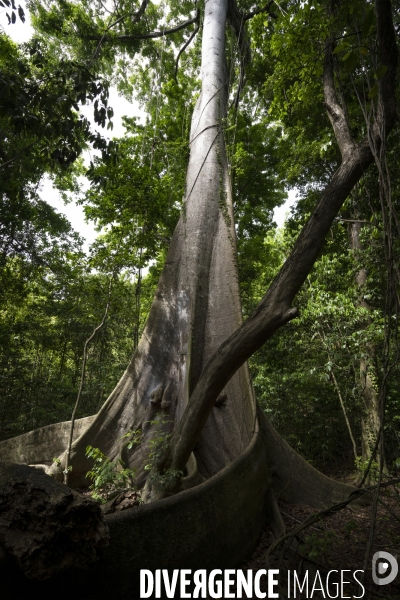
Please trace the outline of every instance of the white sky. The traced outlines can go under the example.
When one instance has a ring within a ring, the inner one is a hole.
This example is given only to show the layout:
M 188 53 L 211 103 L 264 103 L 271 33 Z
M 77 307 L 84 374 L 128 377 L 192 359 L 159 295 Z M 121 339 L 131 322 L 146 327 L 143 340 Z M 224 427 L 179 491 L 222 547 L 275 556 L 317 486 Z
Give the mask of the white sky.
M 288 192 L 288 197 L 285 203 L 280 207 L 275 208 L 274 213 L 274 221 L 280 229 L 284 224 L 290 212 L 290 208 L 296 203 L 296 196 L 297 192 L 295 189 Z
M 86 252 L 90 244 L 94 241 L 98 234 L 95 230 L 93 223 L 85 221 L 82 207 L 73 202 L 65 205 L 58 191 L 53 188 L 50 181 L 46 179 L 43 183 L 41 193 L 42 198 L 66 216 L 75 230 L 79 232 L 86 240 L 85 247 Z M 108 132 L 113 137 L 120 137 L 126 133 L 121 121 L 123 115 L 143 117 L 145 115 L 137 103 L 131 103 L 120 96 L 114 87 L 110 91 L 109 105 L 114 109 L 113 125 L 113 132 Z M 8 9 L 0 9 L 0 26 L 14 41 L 21 43 L 29 40 L 33 32 L 25 2 L 20 2 L 25 11 L 26 20 L 24 24 L 17 17 L 17 23 L 9 25 L 6 15 Z M 274 219 L 278 227 L 282 227 L 289 210 L 295 200 L 295 191 L 291 191 L 285 205 L 274 210 Z M 92 120 L 93 110 L 89 105 L 82 110 L 86 117 Z M 107 133 L 99 128 L 100 132 L 107 138 Z
M 73 202 L 69 204 L 65 205 L 58 191 L 54 189 L 48 178 L 45 178 L 41 187 L 40 194 L 42 198 L 67 217 L 73 228 L 85 238 L 86 242 L 84 245 L 86 252 L 90 244 L 96 239 L 98 232 L 95 231 L 93 223 L 85 221 L 83 208 Z M 143 117 L 144 114 L 137 103 L 132 104 L 120 96 L 115 88 L 110 89 L 109 105 L 113 107 L 114 111 L 113 124 L 113 130 L 108 132 L 96 126 L 93 122 L 93 108 L 89 105 L 81 108 L 82 112 L 92 123 L 92 129 L 100 131 L 105 138 L 118 137 L 122 137 L 125 133 L 125 129 L 122 124 L 122 116 L 134 116 Z M 9 9 L 0 9 L 0 26 L 15 42 L 22 43 L 28 41 L 33 34 L 33 30 L 30 24 L 29 13 L 26 8 L 25 2 L 20 2 L 25 11 L 26 22 L 22 23 L 18 17 L 15 24 L 8 25 L 6 14 Z M 89 153 L 85 160 L 90 160 Z M 87 180 L 81 182 L 87 185 Z

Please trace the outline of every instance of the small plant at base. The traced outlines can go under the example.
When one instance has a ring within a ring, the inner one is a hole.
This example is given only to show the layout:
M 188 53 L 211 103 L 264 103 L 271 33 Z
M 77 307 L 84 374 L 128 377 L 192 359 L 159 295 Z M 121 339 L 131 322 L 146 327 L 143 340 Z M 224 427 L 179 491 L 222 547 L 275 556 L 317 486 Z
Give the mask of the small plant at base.
M 156 481 L 167 491 L 173 492 L 183 475 L 182 471 L 174 469 L 167 469 L 162 473 L 159 472 L 156 466 L 161 457 L 164 455 L 169 445 L 172 434 L 163 432 L 160 428 L 171 421 L 158 419 L 150 422 L 150 424 L 159 426 L 158 436 L 157 434 L 149 443 L 151 450 L 149 454 L 149 463 L 145 465 L 144 469 L 150 471 L 149 476 L 151 480 Z
M 369 460 L 365 460 L 363 461 L 361 457 L 357 457 L 355 464 L 358 471 L 362 474 L 364 474 L 369 464 Z M 369 473 L 371 478 L 373 479 L 377 479 L 379 474 L 379 464 L 374 460 L 371 465 Z
M 57 469 L 58 470 L 60 474 L 65 474 L 65 470 L 63 470 L 60 458 L 56 457 L 53 457 L 53 464 L 55 464 Z M 72 466 L 69 466 L 67 471 L 70 472 L 72 471 Z
M 167 469 L 162 473 L 157 472 L 159 471 L 154 470 L 150 473 L 150 477 L 154 480 L 158 482 L 167 492 L 174 492 L 177 484 L 179 483 L 183 475 L 182 471 L 174 469 Z
M 87 472 L 86 476 L 93 481 L 89 489 L 92 489 L 92 497 L 102 503 L 107 502 L 112 496 L 117 494 L 126 489 L 134 489 L 135 470 L 125 468 L 122 460 L 118 458 L 112 461 L 99 449 L 88 446 L 86 449 L 86 456 L 93 459 L 95 464 L 91 470 Z
M 124 448 L 128 450 L 130 450 L 134 445 L 142 443 L 141 442 L 142 437 L 142 433 L 141 429 L 136 429 L 138 430 L 129 430 L 125 435 L 120 438 L 122 440 L 127 439 L 124 443 Z

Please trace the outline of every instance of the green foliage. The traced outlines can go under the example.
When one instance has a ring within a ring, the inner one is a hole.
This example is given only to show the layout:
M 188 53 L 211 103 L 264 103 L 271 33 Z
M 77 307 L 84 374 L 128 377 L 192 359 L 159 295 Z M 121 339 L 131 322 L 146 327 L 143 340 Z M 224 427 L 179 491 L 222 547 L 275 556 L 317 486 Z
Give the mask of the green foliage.
M 119 493 L 124 489 L 130 489 L 134 488 L 135 474 L 135 470 L 125 468 L 122 460 L 118 458 L 112 461 L 100 450 L 89 445 L 86 449 L 86 456 L 93 459 L 94 465 L 92 469 L 86 473 L 86 477 L 94 481 L 90 487 L 92 491 L 92 497 L 102 503 L 106 502 Z
M 171 421 L 161 416 L 160 417 L 149 422 L 150 425 L 155 426 L 155 433 L 149 443 L 150 451 L 148 458 L 149 462 L 145 465 L 145 470 L 151 471 L 156 469 L 156 466 L 159 460 L 164 456 L 165 452 L 169 446 L 172 434 L 165 431 L 165 426 L 169 425 Z
M 374 460 L 369 467 L 369 462 L 370 461 L 366 460 L 363 461 L 361 457 L 358 457 L 356 461 L 356 465 L 357 469 L 363 476 L 368 467 L 369 469 L 369 477 L 373 480 L 371 481 L 375 481 L 378 479 L 379 475 L 379 463 Z
M 159 418 L 149 422 L 149 424 L 155 426 L 155 433 L 149 443 L 150 450 L 148 458 L 148 462 L 144 467 L 146 471 L 149 471 L 149 477 L 158 483 L 167 491 L 173 491 L 176 487 L 183 475 L 182 471 L 170 468 L 165 470 L 161 473 L 158 467 L 160 460 L 164 457 L 169 446 L 172 434 L 165 431 L 165 427 L 172 422 L 160 416 Z
M 304 545 L 302 545 L 302 551 L 308 556 L 312 559 L 320 559 L 326 557 L 326 553 L 330 551 L 335 544 L 338 538 L 337 534 L 331 530 L 327 530 L 320 533 L 313 533 L 308 535 L 305 539 Z
M 141 429 L 136 429 L 138 430 L 132 430 L 128 431 L 125 435 L 121 437 L 121 440 L 126 440 L 124 444 L 124 448 L 128 450 L 132 449 L 133 446 L 141 443 L 142 433 Z
M 56 467 L 58 472 L 63 475 L 67 472 L 71 472 L 72 470 L 72 466 L 69 466 L 67 470 L 68 471 L 63 470 L 60 458 L 57 457 L 53 457 L 53 465 L 54 463 Z
M 47 270 L 42 270 L 28 282 L 24 282 L 24 294 L 13 295 L 14 288 L 5 288 L 0 313 L 0 399 L 1 437 L 5 438 L 51 423 L 70 419 L 80 380 L 81 363 L 84 343 L 102 317 L 107 299 L 108 275 L 89 274 L 80 262 L 75 263 L 71 260 L 59 274 L 53 274 Z M 107 322 L 94 341 L 88 355 L 86 380 L 78 417 L 90 415 L 97 412 L 117 382 L 132 354 L 137 317 L 135 304 L 136 286 L 129 278 L 121 276 L 114 281 L 111 305 Z M 147 310 L 154 288 L 145 281 L 142 286 L 143 310 Z M 8 262 L 9 278 L 18 276 Z M 143 326 L 147 314 L 141 312 L 139 326 Z

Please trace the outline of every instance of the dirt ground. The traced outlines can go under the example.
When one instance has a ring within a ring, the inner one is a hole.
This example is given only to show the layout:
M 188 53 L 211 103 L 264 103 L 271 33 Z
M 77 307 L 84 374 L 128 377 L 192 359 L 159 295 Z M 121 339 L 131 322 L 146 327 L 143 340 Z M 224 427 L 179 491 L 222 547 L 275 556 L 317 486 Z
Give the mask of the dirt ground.
M 371 527 L 371 507 L 353 509 L 347 508 L 315 524 L 295 538 L 300 555 L 290 550 L 282 556 L 281 548 L 277 549 L 271 557 L 269 567 L 280 570 L 279 581 L 281 598 L 351 598 L 400 600 L 400 572 L 392 584 L 385 585 L 376 585 L 372 579 L 372 558 L 375 552 L 382 551 L 390 552 L 400 563 L 400 492 L 393 487 L 382 492 L 381 498 L 385 505 L 379 504 L 374 539 L 363 584 L 365 590 L 355 581 L 353 573 L 363 569 Z M 287 532 L 297 528 L 301 522 L 317 511 L 307 506 L 294 506 L 280 502 L 279 504 Z M 258 545 L 250 559 L 241 568 L 256 570 L 266 568 L 265 556 L 268 548 L 275 540 L 271 529 L 266 529 L 260 539 Z M 299 582 L 303 583 L 306 571 L 308 571 L 308 593 L 305 584 L 302 594 L 296 580 L 296 596 L 294 590 L 294 579 L 293 570 L 296 570 Z M 331 573 L 326 584 L 328 572 L 334 569 L 340 573 Z M 287 574 L 290 569 L 290 591 L 288 591 L 288 579 Z M 351 583 L 341 585 L 341 579 Z M 355 576 L 360 580 L 363 573 L 359 573 Z M 390 573 L 390 568 L 381 577 Z M 264 577 L 264 592 L 267 584 Z
M 251 557 L 240 568 L 246 573 L 249 568 L 254 572 L 263 569 L 279 569 L 279 586 L 273 590 L 280 592 L 280 600 L 313 598 L 319 600 L 323 598 L 378 600 L 400 600 L 400 572 L 392 583 L 385 585 L 377 585 L 372 580 L 372 556 L 379 551 L 388 552 L 400 562 L 400 486 L 391 486 L 382 490 L 380 497 L 382 501 L 378 506 L 376 523 L 372 546 L 364 579 L 363 572 L 371 526 L 372 507 L 356 508 L 347 507 L 327 518 L 322 518 L 295 537 L 290 548 L 282 552 L 282 546 L 278 547 L 269 558 L 268 566 L 266 562 L 266 551 L 276 539 L 271 528 L 267 527 L 260 537 L 258 544 Z M 294 505 L 278 502 L 285 525 L 286 534 L 292 531 L 317 511 L 309 506 Z M 139 504 L 140 496 L 136 491 L 122 493 L 103 507 L 105 513 L 123 510 Z M 325 473 L 348 483 L 352 483 L 349 477 L 339 473 Z M 261 590 L 267 593 L 268 599 L 267 577 L 261 576 Z M 390 574 L 390 569 L 380 577 Z

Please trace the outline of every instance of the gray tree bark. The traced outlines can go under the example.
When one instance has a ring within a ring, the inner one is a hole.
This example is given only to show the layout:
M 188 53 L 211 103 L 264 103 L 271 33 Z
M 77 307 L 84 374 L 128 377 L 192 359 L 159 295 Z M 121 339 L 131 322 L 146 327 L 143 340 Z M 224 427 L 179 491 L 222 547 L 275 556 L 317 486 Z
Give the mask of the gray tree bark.
M 338 101 L 335 89 L 333 59 L 334 38 L 327 41 L 324 71 L 324 90 L 326 107 L 342 156 L 342 162 L 300 235 L 292 252 L 253 315 L 242 326 L 237 276 L 232 201 L 221 122 L 226 110 L 228 80 L 225 59 L 225 30 L 228 13 L 236 15 L 233 0 L 208 0 L 205 5 L 202 54 L 202 91 L 193 116 L 190 141 L 191 150 L 184 211 L 175 232 L 144 333 L 130 365 L 117 386 L 89 428 L 73 445 L 71 482 L 82 485 L 89 464 L 83 456 L 87 445 L 97 446 L 113 459 L 121 451 L 121 437 L 131 429 L 142 429 L 143 443 L 124 459 L 127 464 L 138 469 L 139 480 L 144 482 L 151 440 L 158 429 L 165 438 L 173 431 L 171 439 L 162 449 L 155 465 L 160 472 L 184 470 L 192 453 L 196 460 L 200 477 L 208 478 L 236 459 L 249 443 L 256 424 L 255 404 L 246 361 L 278 328 L 296 316 L 297 310 L 291 306 L 295 296 L 319 255 L 325 236 L 348 194 L 372 162 L 371 138 L 377 148 L 393 127 L 396 115 L 395 84 L 397 53 L 390 0 L 376 0 L 377 30 L 381 60 L 387 67 L 386 75 L 379 81 L 380 93 L 375 119 L 366 138 L 357 143 L 352 138 L 345 111 Z M 304 491 L 303 481 L 307 481 L 310 494 L 319 493 L 329 504 L 334 486 L 292 452 L 297 471 L 290 476 L 295 497 L 296 481 Z M 270 462 L 281 465 L 279 443 L 273 446 L 267 441 Z M 167 492 L 150 484 L 146 492 L 150 500 L 162 496 Z
M 190 138 L 190 159 L 188 169 L 184 211 L 175 231 L 144 333 L 130 365 L 116 388 L 98 414 L 88 430 L 72 447 L 70 483 L 82 485 L 90 464 L 84 457 L 87 444 L 98 447 L 111 458 L 115 458 L 121 450 L 121 437 L 130 430 L 142 429 L 143 443 L 128 456 L 126 452 L 123 457 L 126 463 L 137 469 L 139 481 L 143 481 L 147 472 L 143 470 L 150 451 L 149 443 L 160 428 L 164 437 L 174 430 L 180 420 L 205 363 L 217 349 L 241 324 L 241 310 L 237 272 L 232 197 L 225 150 L 222 120 L 225 116 L 228 96 L 228 78 L 225 56 L 225 35 L 228 0 L 210 0 L 205 6 L 202 56 L 202 91 L 194 110 Z M 255 402 L 247 365 L 243 364 L 221 391 L 221 400 L 208 416 L 207 423 L 196 444 L 195 455 L 201 476 L 207 479 L 239 456 L 249 443 L 255 424 Z

